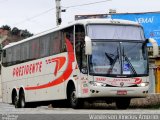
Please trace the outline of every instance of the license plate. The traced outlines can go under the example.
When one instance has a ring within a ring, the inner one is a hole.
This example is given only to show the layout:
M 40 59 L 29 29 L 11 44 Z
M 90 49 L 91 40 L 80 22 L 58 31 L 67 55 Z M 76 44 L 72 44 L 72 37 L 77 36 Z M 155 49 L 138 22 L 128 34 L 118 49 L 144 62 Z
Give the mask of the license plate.
M 118 92 L 117 90 L 117 95 L 126 95 L 127 93 L 127 91 L 125 90 L 119 90 Z

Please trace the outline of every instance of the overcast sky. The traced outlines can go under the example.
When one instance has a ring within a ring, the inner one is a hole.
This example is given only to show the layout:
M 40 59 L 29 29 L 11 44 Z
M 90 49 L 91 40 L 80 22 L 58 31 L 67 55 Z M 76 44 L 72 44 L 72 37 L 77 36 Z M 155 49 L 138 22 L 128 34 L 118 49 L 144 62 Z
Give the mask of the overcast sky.
M 10 28 L 17 27 L 21 29 L 26 29 L 35 34 L 55 27 L 56 25 L 55 4 L 55 0 L 0 0 L 0 26 L 4 25 L 8 25 L 12 27 Z M 62 24 L 66 24 L 74 20 L 74 15 L 85 14 L 104 14 L 109 12 L 109 9 L 116 9 L 118 13 L 124 13 L 129 12 L 127 13 L 134 12 L 149 12 L 160 11 L 160 0 L 113 0 L 107 1 L 105 2 L 77 7 L 73 7 L 67 8 L 65 13 L 62 13 Z M 79 5 L 102 1 L 106 0 L 61 0 L 61 3 L 62 9 L 71 6 Z

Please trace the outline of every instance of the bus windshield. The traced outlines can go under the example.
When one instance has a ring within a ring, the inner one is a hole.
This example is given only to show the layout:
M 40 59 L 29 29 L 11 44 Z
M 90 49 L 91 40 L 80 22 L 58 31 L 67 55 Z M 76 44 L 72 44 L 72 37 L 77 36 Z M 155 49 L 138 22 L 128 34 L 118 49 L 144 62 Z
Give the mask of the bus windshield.
M 148 69 L 147 62 L 147 54 L 144 45 L 144 43 L 140 43 L 124 42 L 93 42 L 92 45 L 92 54 L 89 61 L 90 63 L 90 71 L 92 74 L 113 75 L 142 75 L 147 74 L 147 67 Z
M 105 31 L 104 29 L 108 29 L 106 28 L 102 28 L 104 31 L 102 32 L 101 30 L 100 34 L 102 35 L 98 35 L 98 33 L 94 33 L 94 30 L 97 31 L 97 28 L 93 30 L 89 28 L 88 30 L 92 30 L 93 31 L 88 31 L 89 35 L 90 38 L 91 36 L 92 42 L 92 54 L 89 58 L 89 66 L 90 74 L 99 75 L 119 75 L 132 76 L 147 75 L 148 73 L 148 64 L 146 45 L 144 41 L 144 39 L 143 30 L 139 27 L 133 27 L 133 29 L 132 30 L 132 26 L 128 26 L 129 28 L 126 27 L 124 30 L 126 33 L 125 34 L 120 31 L 115 32 L 114 34 L 115 38 L 109 34 L 113 34 L 113 31 Z M 128 34 L 131 30 L 133 34 L 133 30 L 135 35 Z M 106 35 L 107 33 L 105 32 L 108 32 L 108 36 Z M 96 26 L 98 25 L 92 26 L 91 24 L 91 27 Z M 101 38 L 99 39 L 98 40 L 98 36 Z M 120 26 L 123 30 L 123 25 L 122 27 Z M 119 26 L 118 29 L 120 30 Z M 136 35 L 135 36 L 135 37 L 132 36 Z

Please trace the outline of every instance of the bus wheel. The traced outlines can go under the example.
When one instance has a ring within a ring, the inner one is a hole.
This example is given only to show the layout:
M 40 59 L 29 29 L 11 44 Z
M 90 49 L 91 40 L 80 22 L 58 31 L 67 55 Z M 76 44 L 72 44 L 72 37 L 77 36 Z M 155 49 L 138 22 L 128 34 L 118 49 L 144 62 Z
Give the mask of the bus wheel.
M 14 106 L 15 104 L 15 108 L 18 108 L 18 96 L 16 96 L 18 95 L 14 96 L 13 101 Z
M 16 93 L 13 93 L 12 96 L 12 104 L 15 105 L 18 100 L 18 97 Z
M 119 109 L 127 109 L 128 108 L 130 104 L 130 100 L 132 99 L 129 98 L 122 98 L 118 100 L 116 100 L 116 107 Z
M 19 97 L 18 103 L 18 107 L 21 108 L 25 108 L 25 106 L 26 106 L 24 93 L 21 93 Z
M 76 93 L 76 91 L 74 87 L 73 86 L 70 90 L 69 101 L 72 108 L 77 109 L 83 106 L 83 102 L 82 99 L 77 98 Z

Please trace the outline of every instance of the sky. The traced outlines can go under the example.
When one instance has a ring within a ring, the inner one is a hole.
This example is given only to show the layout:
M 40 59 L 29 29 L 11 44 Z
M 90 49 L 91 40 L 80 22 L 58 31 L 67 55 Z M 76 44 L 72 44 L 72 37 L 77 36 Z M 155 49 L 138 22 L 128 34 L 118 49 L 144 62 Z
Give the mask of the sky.
M 53 28 L 56 27 L 56 9 L 55 0 L 0 0 L 0 26 L 5 25 L 9 25 L 12 29 L 13 27 L 17 27 L 20 29 L 26 29 L 32 33 L 34 34 L 38 34 L 39 33 Z M 151 12 L 160 11 L 160 0 L 107 0 L 83 0 L 61 0 L 61 4 L 62 8 L 67 10 L 61 14 L 62 18 L 62 25 L 66 25 L 70 22 L 74 21 L 74 15 L 93 14 L 107 14 L 109 11 L 109 9 L 116 9 L 117 13 L 125 13 L 146 12 Z M 78 6 L 77 5 L 87 4 L 89 3 L 93 3 L 96 2 L 96 4 L 92 4 L 88 5 Z M 78 7 L 72 7 L 74 6 Z M 99 1 L 104 1 L 102 2 Z

